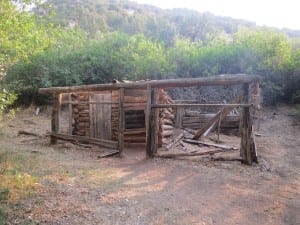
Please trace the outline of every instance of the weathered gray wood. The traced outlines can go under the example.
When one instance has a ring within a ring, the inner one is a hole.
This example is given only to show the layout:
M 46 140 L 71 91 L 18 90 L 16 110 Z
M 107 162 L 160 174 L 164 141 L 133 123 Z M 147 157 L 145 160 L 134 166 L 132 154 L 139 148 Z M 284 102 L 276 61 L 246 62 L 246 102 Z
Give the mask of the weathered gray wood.
M 145 115 L 146 125 L 146 154 L 148 158 L 153 157 L 153 154 L 151 150 L 151 132 L 152 134 L 151 125 L 151 100 L 152 102 L 151 95 L 151 86 L 149 83 L 147 86 L 147 102 Z
M 183 121 L 182 122 L 183 124 L 196 123 L 203 123 L 207 122 L 213 118 L 216 114 L 199 114 L 199 116 L 189 117 L 183 117 Z M 223 122 L 239 122 L 240 120 L 240 116 L 238 115 L 228 115 L 224 118 Z
M 119 154 L 119 151 L 117 150 L 112 150 L 114 151 L 105 152 L 101 154 L 98 156 L 96 157 L 99 158 L 103 158 L 111 156 L 118 154 Z
M 51 129 L 52 133 L 58 133 L 59 131 L 60 114 L 61 112 L 61 94 L 55 94 L 54 97 L 54 101 L 52 110 L 51 123 Z M 56 144 L 57 142 L 57 141 L 56 137 L 51 136 L 50 139 L 50 143 L 52 144 Z
M 179 134 L 175 139 L 174 137 L 174 140 L 164 148 L 167 150 L 169 150 L 175 145 L 182 139 L 183 139 L 184 135 L 184 133 Z
M 172 136 L 174 132 L 172 131 L 174 130 L 163 130 L 165 131 L 161 131 L 161 136 L 164 137 L 168 137 Z
M 166 125 L 162 124 L 161 126 L 162 130 L 172 130 L 175 128 L 171 125 Z
M 220 110 L 218 112 L 205 126 L 197 131 L 193 138 L 194 140 L 198 140 L 201 136 L 205 134 L 205 136 L 216 127 L 218 121 L 221 120 L 220 122 L 222 122 L 227 115 L 237 106 L 235 105 L 244 105 L 242 104 L 235 104 L 235 102 L 239 102 L 241 98 L 242 97 L 239 97 L 234 100 L 233 99 L 233 104 L 225 104 L 225 107 L 224 107 Z M 249 108 L 249 106 L 247 103 L 246 105 L 242 106 L 244 107 L 247 105 Z
M 156 80 L 140 82 L 124 83 L 102 84 L 87 85 L 68 87 L 63 87 L 41 88 L 39 89 L 39 93 L 63 93 L 74 92 L 91 91 L 95 91 L 112 90 L 122 88 L 120 87 L 131 89 L 129 88 L 136 89 L 142 89 L 146 88 L 148 84 L 154 88 L 163 88 L 180 87 L 203 86 L 229 85 L 242 84 L 254 82 L 259 82 L 261 77 L 254 75 L 244 75 L 240 74 L 236 75 L 224 74 L 223 75 L 207 77 L 199 76 L 196 78 L 167 79 L 165 80 Z
M 158 148 L 158 144 L 159 126 L 159 113 L 158 109 L 151 109 L 151 155 L 157 154 L 156 153 Z M 152 104 L 156 104 L 158 101 L 158 89 L 152 89 L 151 92 L 151 100 Z
M 183 143 L 184 142 L 192 144 L 199 144 L 207 146 L 210 146 L 223 149 L 228 150 L 238 150 L 238 148 L 225 145 L 216 144 L 204 142 L 202 141 L 198 141 L 190 139 L 183 139 Z
M 84 136 L 72 135 L 61 134 L 55 133 L 53 133 L 49 136 L 56 138 L 54 139 L 58 139 L 66 141 L 75 141 L 84 143 L 95 144 L 104 147 L 116 149 L 118 146 L 118 142 L 105 140 L 98 139 Z
M 184 112 L 184 108 L 179 107 L 179 108 L 176 109 L 175 120 L 175 126 L 179 128 L 183 128 L 182 127 Z
M 157 157 L 166 158 L 176 158 L 180 157 L 197 156 L 210 155 L 218 153 L 232 151 L 233 149 L 228 150 L 226 149 L 219 149 L 210 151 L 203 152 L 187 153 L 170 153 L 158 154 L 154 155 Z
M 241 126 L 241 138 L 240 153 L 243 163 L 250 165 L 254 162 L 257 162 L 257 157 L 256 148 L 254 140 L 252 128 L 253 124 L 252 116 L 251 115 L 250 109 L 251 108 L 247 107 L 242 109 Z M 250 101 L 249 90 L 249 85 L 245 84 L 243 90 L 244 88 L 244 99 L 247 103 L 248 102 Z
M 34 136 L 42 138 L 43 136 L 39 134 L 36 133 L 23 130 L 19 130 L 18 133 L 18 135 L 25 135 Z
M 124 137 L 125 123 L 125 119 L 124 102 L 124 88 L 120 88 L 119 93 L 119 114 L 120 112 L 119 119 L 119 154 L 121 158 L 123 156 L 124 144 Z
M 218 106 L 219 107 L 248 107 L 253 105 L 251 104 L 154 104 L 150 107 L 155 108 L 170 108 L 187 107 L 195 107 L 199 106 L 212 107 Z
M 239 128 L 239 121 L 222 121 L 221 125 L 221 129 L 234 129 Z M 183 124 L 183 128 L 198 129 L 200 129 L 204 127 L 207 123 L 208 122 L 204 122 L 202 123 L 193 123 Z
M 72 135 L 73 127 L 73 115 L 72 104 L 68 103 L 68 113 L 69 129 L 69 135 Z M 70 102 L 72 101 L 71 94 L 70 92 L 68 95 L 68 101 Z
M 89 106 L 90 108 L 90 129 L 91 137 L 108 140 L 111 140 L 111 105 L 109 104 L 94 104 Z M 106 102 L 111 101 L 111 93 L 107 92 L 106 91 L 103 95 L 100 91 L 96 93 L 91 93 L 90 96 L 90 101 L 93 101 L 101 103 L 102 102 Z

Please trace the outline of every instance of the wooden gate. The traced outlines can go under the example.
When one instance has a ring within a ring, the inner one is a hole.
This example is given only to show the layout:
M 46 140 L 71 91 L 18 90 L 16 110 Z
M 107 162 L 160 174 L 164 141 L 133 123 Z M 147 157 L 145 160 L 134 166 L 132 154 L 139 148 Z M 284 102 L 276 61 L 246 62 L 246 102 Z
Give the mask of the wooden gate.
M 111 103 L 110 105 L 111 99 L 111 92 L 104 92 L 98 93 L 97 92 L 90 95 L 90 102 L 93 104 L 90 104 L 90 136 L 94 138 L 105 140 L 111 140 Z

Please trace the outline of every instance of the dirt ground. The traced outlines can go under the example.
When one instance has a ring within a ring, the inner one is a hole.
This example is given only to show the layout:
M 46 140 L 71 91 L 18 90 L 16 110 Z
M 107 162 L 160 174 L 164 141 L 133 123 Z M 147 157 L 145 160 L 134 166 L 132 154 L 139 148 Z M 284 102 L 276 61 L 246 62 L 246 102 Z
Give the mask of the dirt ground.
M 24 159 L 22 168 L 27 174 L 36 177 L 38 183 L 34 194 L 16 202 L 8 203 L 8 213 L 7 224 L 94 224 L 151 225 L 174 224 L 183 225 L 266 224 L 275 225 L 280 224 L 295 225 L 300 223 L 300 124 L 295 121 L 293 117 L 288 115 L 293 109 L 287 105 L 264 109 L 260 129 L 261 136 L 256 137 L 259 156 L 259 164 L 248 167 L 237 161 L 214 161 L 204 157 L 198 160 L 145 159 L 145 152 L 143 148 L 137 148 L 126 149 L 124 158 L 117 157 L 98 159 L 99 152 L 95 149 L 86 148 L 63 142 L 51 147 L 47 138 L 39 138 L 17 134 L 18 130 L 26 130 L 45 135 L 50 129 L 49 113 L 42 111 L 39 116 L 35 116 L 32 108 L 18 112 L 15 119 L 6 122 L 1 131 L 0 142 L 1 149 L 9 150 L 11 157 L 18 157 Z

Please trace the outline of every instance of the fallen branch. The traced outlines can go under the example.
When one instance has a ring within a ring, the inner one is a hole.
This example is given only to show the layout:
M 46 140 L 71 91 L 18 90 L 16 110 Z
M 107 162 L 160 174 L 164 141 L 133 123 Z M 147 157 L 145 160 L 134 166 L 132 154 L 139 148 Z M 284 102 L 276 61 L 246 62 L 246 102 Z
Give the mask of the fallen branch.
M 99 158 L 103 158 L 111 156 L 118 154 L 119 154 L 119 151 L 117 150 L 113 150 L 115 151 L 106 152 L 96 157 Z
M 222 145 L 218 144 L 208 143 L 202 141 L 198 141 L 189 139 L 184 139 L 183 141 L 187 143 L 194 144 L 198 145 L 199 144 L 207 146 L 210 146 L 226 150 L 238 150 L 238 148 L 230 146 Z
M 34 136 L 42 138 L 43 136 L 36 133 L 30 132 L 23 130 L 19 130 L 18 133 L 18 135 L 25 135 Z

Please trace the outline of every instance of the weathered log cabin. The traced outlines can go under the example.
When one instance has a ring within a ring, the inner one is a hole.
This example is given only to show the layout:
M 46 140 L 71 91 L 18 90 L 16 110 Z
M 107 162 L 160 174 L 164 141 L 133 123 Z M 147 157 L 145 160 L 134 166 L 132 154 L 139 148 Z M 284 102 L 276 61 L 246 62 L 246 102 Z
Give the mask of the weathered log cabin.
M 253 135 L 253 123 L 257 107 L 257 101 L 259 94 L 259 76 L 251 75 L 220 75 L 218 76 L 180 79 L 157 80 L 133 82 L 117 82 L 109 84 L 100 84 L 65 87 L 39 88 L 39 93 L 50 93 L 54 95 L 54 100 L 51 123 L 51 143 L 56 143 L 58 139 L 73 141 L 79 141 L 86 142 L 118 150 L 121 156 L 124 148 L 124 143 L 146 143 L 146 156 L 151 157 L 156 155 L 158 148 L 164 145 L 168 145 L 175 126 L 199 129 L 195 132 L 194 141 L 218 125 L 225 120 L 224 127 L 227 120 L 227 126 L 238 121 L 239 125 L 241 140 L 240 152 L 243 162 L 250 164 L 257 159 L 255 145 Z M 238 84 L 243 86 L 243 95 L 239 101 L 228 104 L 179 103 L 170 98 L 166 89 L 170 88 L 202 86 L 219 86 L 236 85 Z M 181 109 L 194 106 L 201 107 L 222 107 L 215 115 L 200 115 L 189 119 L 186 112 Z M 67 133 L 60 132 L 60 118 L 62 105 L 68 105 L 68 129 Z M 236 107 L 242 108 L 241 117 L 228 116 L 228 113 Z

